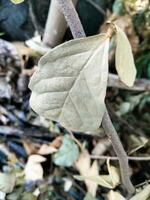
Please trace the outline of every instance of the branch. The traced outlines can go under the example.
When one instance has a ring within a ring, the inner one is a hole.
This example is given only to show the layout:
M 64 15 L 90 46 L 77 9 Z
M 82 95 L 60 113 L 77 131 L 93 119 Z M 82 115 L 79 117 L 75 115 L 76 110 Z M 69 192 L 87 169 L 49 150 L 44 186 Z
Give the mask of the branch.
M 137 156 L 128 156 L 128 158 L 127 156 L 128 160 L 137 161 L 143 161 L 141 162 L 146 161 L 150 161 L 150 156 L 145 157 L 147 156 L 143 157 L 145 156 L 141 157 L 143 156 L 135 157 Z M 114 160 L 118 160 L 118 157 L 112 156 L 104 156 L 90 155 L 90 158 L 93 159 L 99 159 L 108 160 L 106 159 Z
M 69 26 L 71 30 L 73 37 L 76 38 L 86 37 L 86 36 L 81 23 L 77 13 L 71 0 L 56 0 L 58 1 L 62 11 Z
M 123 82 L 121 82 L 118 76 L 114 74 L 109 73 L 108 83 L 108 87 L 114 87 L 122 89 L 137 91 L 150 91 L 150 81 L 146 79 L 137 79 L 135 82 L 134 86 L 130 87 L 126 86 Z
M 107 135 L 111 140 L 112 144 L 117 155 L 119 160 L 121 171 L 122 180 L 123 184 L 129 195 L 133 194 L 135 190 L 134 187 L 131 182 L 129 177 L 130 177 L 129 173 L 128 158 L 124 149 L 121 143 L 117 133 L 114 128 L 109 116 L 108 112 L 106 110 L 106 114 L 105 112 L 102 122 L 102 125 Z M 72 33 L 75 39 L 76 38 L 85 37 L 85 33 L 81 24 L 80 20 L 76 11 L 71 1 L 69 0 L 57 0 L 59 3 L 61 7 L 67 22 L 68 22 L 69 25 Z
M 62 40 L 64 35 L 67 28 L 67 24 L 63 14 L 61 11 L 58 3 L 57 0 L 52 0 L 49 9 L 49 11 L 46 24 L 44 33 L 43 38 L 43 43 L 46 45 L 51 47 L 51 48 L 56 46 L 61 43 Z M 72 0 L 72 1 L 75 5 L 77 2 L 77 0 Z

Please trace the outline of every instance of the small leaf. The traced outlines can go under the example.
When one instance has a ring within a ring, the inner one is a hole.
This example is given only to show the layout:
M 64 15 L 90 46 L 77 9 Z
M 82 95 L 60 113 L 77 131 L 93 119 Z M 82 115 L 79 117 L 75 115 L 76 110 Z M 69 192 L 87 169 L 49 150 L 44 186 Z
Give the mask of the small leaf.
M 23 0 L 11 0 L 11 2 L 15 4 L 19 4 L 25 1 Z
M 11 193 L 13 190 L 15 186 L 16 178 L 15 174 L 10 173 L 12 174 L 0 173 L 0 191 L 6 193 Z
M 83 176 L 87 176 L 88 173 L 88 176 L 98 176 L 99 174 L 99 169 L 97 161 L 94 161 L 91 166 L 91 159 L 89 154 L 85 149 L 84 152 L 80 154 L 80 155 L 77 161 L 76 161 L 75 165 L 77 169 L 80 173 Z M 84 180 L 88 191 L 93 197 L 95 197 L 98 186 L 98 184 L 97 183 L 92 181 L 88 179 L 86 179 Z
M 85 155 L 82 160 L 81 165 L 80 163 L 76 163 L 77 169 L 78 167 L 81 175 L 82 176 L 74 176 L 77 180 L 84 181 L 88 187 L 88 184 L 86 183 L 90 182 L 91 188 L 95 183 L 97 184 L 104 187 L 111 189 L 112 189 L 119 185 L 120 183 L 120 179 L 119 172 L 117 168 L 111 165 L 110 164 L 108 160 L 107 164 L 108 170 L 109 171 L 109 175 L 98 175 L 98 166 L 97 168 L 97 172 L 95 174 L 90 173 L 91 168 L 90 170 L 89 166 L 90 164 L 90 160 L 88 157 L 87 161 L 88 161 L 86 165 L 85 162 L 86 155 Z M 92 191 L 87 190 L 92 194 L 94 194 L 90 192 Z M 96 186 L 97 189 L 97 185 Z
M 95 198 L 89 193 L 88 192 L 84 198 L 84 200 L 95 200 Z
M 73 177 L 80 181 L 90 180 L 91 181 L 98 184 L 98 185 L 111 189 L 113 189 L 112 181 L 110 176 L 108 175 L 102 175 L 98 176 L 75 176 Z
M 120 184 L 120 179 L 119 170 L 115 167 L 112 165 L 110 165 L 110 159 L 109 161 L 108 159 L 107 164 L 108 171 L 112 181 L 112 184 L 114 188 Z
M 27 163 L 25 167 L 24 174 L 25 172 L 25 179 L 28 183 L 28 181 L 33 181 L 42 180 L 43 178 L 43 169 L 41 165 L 41 163 L 47 161 L 45 160 L 47 159 L 42 156 L 38 155 L 33 155 L 29 156 Z
M 71 137 L 67 135 L 63 137 L 63 139 L 62 144 L 60 148 L 53 156 L 53 161 L 56 165 L 61 166 L 65 166 L 67 167 L 72 166 L 77 159 L 79 154 L 79 150 L 77 145 L 75 143 L 71 138 Z
M 31 107 L 34 111 L 48 119 L 59 122 L 63 126 L 71 130 L 83 132 L 97 130 L 101 122 L 106 109 L 104 101 L 106 93 L 108 74 L 108 60 L 109 38 L 106 37 L 106 34 L 101 34 L 99 35 L 85 38 L 75 39 L 60 45 L 51 50 L 39 60 L 39 68 L 33 75 L 30 80 L 29 87 L 32 91 L 30 102 Z
M 108 196 L 108 200 L 127 200 L 118 192 L 116 192 L 112 190 L 108 193 L 107 198 Z
M 57 149 L 52 146 L 49 144 L 42 144 L 39 150 L 38 149 L 38 154 L 43 155 L 47 155 L 57 152 Z
M 121 28 L 119 28 L 116 24 L 117 45 L 116 48 L 116 69 L 121 80 L 124 83 L 128 86 L 130 87 L 133 86 L 136 76 L 136 68 L 134 62 L 134 60 L 132 52 L 131 46 L 127 37 L 124 32 L 123 32 Z
M 138 193 L 129 200 L 147 200 L 150 196 L 150 184 L 148 185 L 142 190 L 140 190 L 142 191 Z

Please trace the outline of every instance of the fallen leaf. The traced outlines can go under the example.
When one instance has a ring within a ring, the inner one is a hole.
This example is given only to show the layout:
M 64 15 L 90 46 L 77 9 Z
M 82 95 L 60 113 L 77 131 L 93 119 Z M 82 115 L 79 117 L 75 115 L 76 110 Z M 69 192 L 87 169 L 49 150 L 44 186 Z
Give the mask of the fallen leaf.
M 80 177 L 83 176 L 98 176 L 99 174 L 99 170 L 98 166 L 97 161 L 94 161 L 92 165 L 91 164 L 91 159 L 89 153 L 87 151 L 83 151 L 85 152 L 81 153 L 78 159 L 75 164 L 78 171 L 79 171 L 81 175 Z M 94 197 L 95 197 L 98 185 L 95 181 L 93 183 L 93 181 L 88 179 L 84 179 L 88 192 Z M 79 176 L 74 176 L 77 177 Z
M 119 76 L 122 82 L 126 84 L 126 85 L 130 87 L 133 86 L 136 76 L 136 68 L 134 62 L 134 60 L 132 52 L 131 46 L 126 35 L 125 34 L 122 30 L 123 29 L 119 28 L 116 24 L 117 45 L 116 48 L 116 69 Z
M 89 163 L 87 166 L 82 164 L 81 165 L 81 167 L 78 163 L 77 166 L 79 169 L 80 167 L 80 173 L 82 169 L 82 171 L 81 176 L 73 176 L 77 179 L 81 181 L 85 181 L 85 184 L 88 180 L 89 182 L 90 180 L 93 185 L 92 181 L 93 182 L 98 185 L 111 189 L 115 188 L 116 186 L 120 184 L 120 178 L 118 170 L 116 167 L 112 166 L 108 163 L 107 163 L 109 174 L 110 175 L 95 175 L 91 173 L 90 172 L 90 168 L 85 174 L 84 168 L 84 166 L 86 170 Z M 81 163 L 84 163 L 83 160 Z M 87 186 L 88 188 L 88 185 Z
M 15 4 L 19 4 L 25 1 L 23 0 L 11 0 L 11 2 Z
M 25 172 L 25 178 L 26 182 L 33 181 L 42 180 L 43 178 L 43 169 L 40 163 L 47 161 L 45 160 L 47 159 L 42 156 L 38 155 L 32 155 L 30 156 L 29 157 L 27 163 L 25 167 L 24 174 Z
M 62 136 L 60 136 L 56 137 L 51 143 L 51 146 L 55 148 L 59 148 L 61 146 L 62 142 Z
M 110 177 L 112 182 L 113 188 L 114 188 L 120 184 L 121 180 L 120 181 L 120 176 L 118 168 L 117 168 L 112 165 L 110 165 L 110 160 L 107 161 L 107 166 Z
M 109 200 L 127 200 L 118 192 L 116 192 L 112 190 L 108 193 L 107 198 Z
M 57 149 L 51 146 L 51 144 L 47 145 L 49 144 L 43 144 L 40 148 L 37 153 L 41 155 L 47 155 L 57 152 Z
M 26 140 L 22 140 L 22 142 L 27 154 L 29 155 L 34 154 L 36 154 L 40 147 L 40 144 L 38 143 L 33 143 L 31 140 L 27 139 Z
M 96 183 L 98 185 L 111 189 L 113 189 L 112 181 L 111 180 L 110 176 L 106 175 L 94 176 L 90 176 L 86 175 L 88 176 L 75 176 L 73 177 L 77 179 L 78 180 L 83 181 L 87 182 L 85 181 L 90 181 L 92 184 L 93 182 Z
M 15 174 L 11 173 L 0 173 L 0 191 L 6 193 L 11 193 L 13 190 L 15 186 L 16 178 Z
M 88 192 L 84 198 L 84 200 L 95 200 L 95 198 L 89 193 Z
M 29 87 L 32 91 L 30 102 L 31 107 L 34 111 L 48 119 L 59 122 L 63 126 L 70 130 L 83 132 L 90 131 L 95 131 L 99 126 L 101 124 L 102 118 L 106 109 L 104 101 L 106 93 L 108 74 L 108 60 L 109 38 L 106 38 L 106 34 L 101 34 L 99 35 L 85 38 L 75 39 L 60 45 L 54 48 L 41 58 L 39 62 L 39 68 L 33 75 L 30 80 Z
M 144 187 L 146 188 L 143 189 L 129 200 L 147 200 L 150 196 L 150 184 Z
M 59 149 L 53 156 L 53 161 L 56 165 L 61 166 L 65 166 L 67 167 L 72 166 L 77 159 L 79 154 L 79 150 L 77 145 L 75 143 L 71 138 L 71 137 L 67 135 L 66 134 L 63 138 L 61 147 Z

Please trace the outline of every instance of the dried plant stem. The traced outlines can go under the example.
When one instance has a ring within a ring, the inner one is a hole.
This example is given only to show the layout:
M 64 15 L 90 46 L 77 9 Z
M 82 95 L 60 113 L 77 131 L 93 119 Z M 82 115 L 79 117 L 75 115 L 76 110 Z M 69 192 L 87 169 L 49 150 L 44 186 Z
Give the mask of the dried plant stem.
M 116 131 L 114 128 L 108 113 L 106 110 L 106 114 L 105 112 L 102 122 L 102 125 L 105 131 L 105 132 L 110 139 L 112 143 L 114 149 L 118 157 L 119 162 L 120 164 L 122 181 L 126 190 L 127 191 L 129 195 L 133 194 L 135 190 L 130 180 L 129 169 L 128 162 L 128 158 L 126 153 L 123 147 Z M 86 37 L 84 36 L 86 36 L 81 23 L 80 20 L 71 0 L 56 0 L 58 1 L 64 15 L 68 24 L 69 25 L 74 38 Z
M 128 161 L 128 157 L 125 151 L 117 133 L 112 123 L 109 115 L 107 111 L 106 111 L 103 118 L 102 123 L 103 129 L 104 127 L 105 132 L 111 141 L 112 144 L 118 158 L 120 164 L 120 168 L 122 179 L 122 181 L 127 190 L 128 194 L 133 194 L 135 190 L 134 187 L 131 182 L 129 177 L 130 177 Z
M 63 14 L 61 11 L 60 7 L 57 1 L 58 0 L 52 0 L 50 5 L 48 15 L 46 24 L 43 37 L 43 43 L 46 45 L 51 47 L 52 48 L 56 46 L 61 43 L 62 40 L 67 28 L 67 24 Z M 72 0 L 73 3 L 76 4 L 78 0 Z
M 86 36 L 82 26 L 79 18 L 77 13 L 71 0 L 56 0 L 58 1 L 63 13 L 70 28 L 73 36 L 75 38 L 87 37 Z
M 146 161 L 150 161 L 150 156 L 144 156 L 146 157 L 142 156 L 137 156 L 139 157 L 135 156 L 128 156 L 128 160 L 137 161 L 142 161 L 140 162 Z M 114 156 L 104 156 L 90 155 L 91 159 L 99 159 L 108 160 L 106 159 L 113 160 L 118 160 L 118 157 Z

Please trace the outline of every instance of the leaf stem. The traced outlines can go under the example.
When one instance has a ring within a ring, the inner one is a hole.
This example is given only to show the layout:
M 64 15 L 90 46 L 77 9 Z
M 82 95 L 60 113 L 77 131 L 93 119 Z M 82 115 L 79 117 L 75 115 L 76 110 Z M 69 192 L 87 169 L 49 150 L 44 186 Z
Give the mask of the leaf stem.
M 121 171 L 121 175 L 123 184 L 128 194 L 130 195 L 134 193 L 135 189 L 130 180 L 129 170 L 128 159 L 127 155 L 124 149 L 116 131 L 112 123 L 109 115 L 107 111 L 105 113 L 102 121 L 102 125 L 104 129 L 105 132 L 110 139 L 114 149 L 118 157 L 119 162 Z M 79 18 L 77 13 L 71 0 L 56 0 L 58 1 L 66 20 L 70 28 L 74 38 L 86 37 L 86 36 Z
M 71 30 L 73 37 L 76 38 L 86 37 L 85 33 L 79 18 L 74 6 L 71 0 L 56 0 L 58 1 L 62 11 L 69 26 Z

